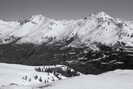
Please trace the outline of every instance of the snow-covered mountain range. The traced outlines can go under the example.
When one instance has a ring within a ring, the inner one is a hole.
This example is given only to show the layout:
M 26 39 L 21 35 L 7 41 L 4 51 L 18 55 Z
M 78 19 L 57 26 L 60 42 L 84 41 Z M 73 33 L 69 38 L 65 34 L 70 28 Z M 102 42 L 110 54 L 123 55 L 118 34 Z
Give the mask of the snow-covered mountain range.
M 4 44 L 9 43 L 14 41 L 17 43 L 27 43 L 40 44 L 50 42 L 48 43 L 61 42 L 72 39 L 68 46 L 72 46 L 76 47 L 80 45 L 85 45 L 87 46 L 97 42 L 100 43 L 108 45 L 113 45 L 118 42 L 120 42 L 124 43 L 129 46 L 133 46 L 133 25 L 131 22 L 127 21 L 123 21 L 119 19 L 115 18 L 114 18 L 110 16 L 104 12 L 99 12 L 101 13 L 93 14 L 89 15 L 89 16 L 82 19 L 76 20 L 57 20 L 51 19 L 42 15 L 35 15 L 16 22 L 6 21 L 0 20 L 0 40 L 1 44 Z
M 112 18 L 114 17 L 110 16 L 104 12 L 100 12 L 96 14 L 91 14 L 88 16 L 82 19 L 76 20 L 59 20 L 51 19 L 42 15 L 36 15 L 29 17 L 27 17 L 18 21 L 6 21 L 0 20 L 0 62 L 12 63 L 30 65 L 34 66 L 37 65 L 65 65 L 70 67 L 82 73 L 88 74 L 89 73 L 93 74 L 97 74 L 116 69 L 133 69 L 133 23 L 130 21 L 124 21 L 117 18 Z

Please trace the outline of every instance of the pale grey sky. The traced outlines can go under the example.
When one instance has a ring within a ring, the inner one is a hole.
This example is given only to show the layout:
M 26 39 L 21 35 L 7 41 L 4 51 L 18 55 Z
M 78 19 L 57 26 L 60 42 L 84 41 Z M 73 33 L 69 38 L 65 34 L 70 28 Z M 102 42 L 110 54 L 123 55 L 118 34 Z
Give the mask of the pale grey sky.
M 20 17 L 29 16 L 37 14 L 42 14 L 49 17 L 57 19 L 75 19 L 82 18 L 88 15 L 88 13 L 95 12 L 104 11 L 112 16 L 116 17 L 120 17 L 121 18 L 133 20 L 133 0 L 0 0 L 0 19 L 12 20 L 16 20 Z

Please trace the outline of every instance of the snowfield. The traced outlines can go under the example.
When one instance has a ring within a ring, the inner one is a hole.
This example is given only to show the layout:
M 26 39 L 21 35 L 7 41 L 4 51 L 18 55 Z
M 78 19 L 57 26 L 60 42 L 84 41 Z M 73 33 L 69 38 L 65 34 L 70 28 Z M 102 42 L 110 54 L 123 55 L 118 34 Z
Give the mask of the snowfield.
M 82 75 L 78 77 L 70 78 L 69 78 L 62 80 L 54 82 L 45 83 L 44 81 L 46 80 L 50 81 L 51 80 L 49 79 L 53 77 L 56 81 L 57 79 L 54 75 L 43 72 L 37 72 L 35 71 L 33 66 L 25 66 L 21 65 L 11 64 L 0 63 L 0 89 L 133 89 L 133 70 L 117 70 L 105 73 L 98 75 Z M 42 80 L 40 81 L 39 79 L 35 78 L 35 74 L 36 75 L 40 78 L 41 76 Z
M 62 81 L 59 81 L 52 85 L 54 86 L 47 88 L 45 89 L 133 89 L 133 71 L 131 70 L 116 70 L 114 71 L 113 71 L 99 75 L 88 75 L 77 77 L 71 79 L 67 79 Z
M 44 85 L 43 86 L 55 81 L 59 79 L 54 75 L 51 73 L 43 72 L 39 72 L 35 71 L 35 66 L 27 66 L 12 64 L 8 64 L 0 63 L 0 86 L 3 87 L 7 87 L 6 89 L 11 89 L 9 88 L 8 87 L 16 86 L 21 87 L 21 86 L 26 87 L 36 87 L 40 86 Z M 63 79 L 63 76 L 62 77 Z

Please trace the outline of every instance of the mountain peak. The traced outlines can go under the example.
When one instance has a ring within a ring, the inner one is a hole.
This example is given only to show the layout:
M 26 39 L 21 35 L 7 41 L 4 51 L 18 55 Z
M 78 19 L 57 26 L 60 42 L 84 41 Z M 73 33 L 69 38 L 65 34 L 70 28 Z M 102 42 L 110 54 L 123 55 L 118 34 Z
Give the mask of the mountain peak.
M 41 18 L 45 17 L 41 14 L 36 14 L 38 15 L 33 15 L 32 18 Z
M 37 15 L 33 15 L 31 18 L 32 21 L 38 23 L 43 19 L 46 18 L 42 15 L 41 14 Z
M 107 12 L 101 11 L 103 12 L 99 12 L 96 16 L 99 18 L 105 18 L 103 19 L 109 18 L 113 18 L 111 16 L 106 13 Z

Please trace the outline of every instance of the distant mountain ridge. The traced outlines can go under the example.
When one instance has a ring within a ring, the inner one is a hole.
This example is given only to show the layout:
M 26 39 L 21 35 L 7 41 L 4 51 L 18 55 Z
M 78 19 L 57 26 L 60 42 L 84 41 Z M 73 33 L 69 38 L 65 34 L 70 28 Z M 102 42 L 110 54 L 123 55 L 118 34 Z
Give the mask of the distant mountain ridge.
M 19 44 L 22 43 L 31 43 L 35 44 L 50 43 L 61 42 L 72 39 L 73 37 L 73 41 L 70 42 L 68 46 L 73 46 L 75 47 L 81 45 L 92 46 L 90 45 L 96 42 L 108 45 L 113 45 L 118 42 L 122 42 L 126 44 L 126 45 L 133 46 L 133 24 L 125 21 L 122 21 L 116 18 L 114 18 L 110 16 L 104 12 L 98 12 L 100 13 L 88 15 L 90 16 L 77 20 L 57 20 L 51 19 L 42 15 L 35 15 L 31 17 L 27 18 L 24 19 L 17 22 L 6 22 L 1 20 L 0 23 L 0 43 L 2 44 L 6 44 L 15 41 Z M 17 42 L 16 40 L 17 38 Z

